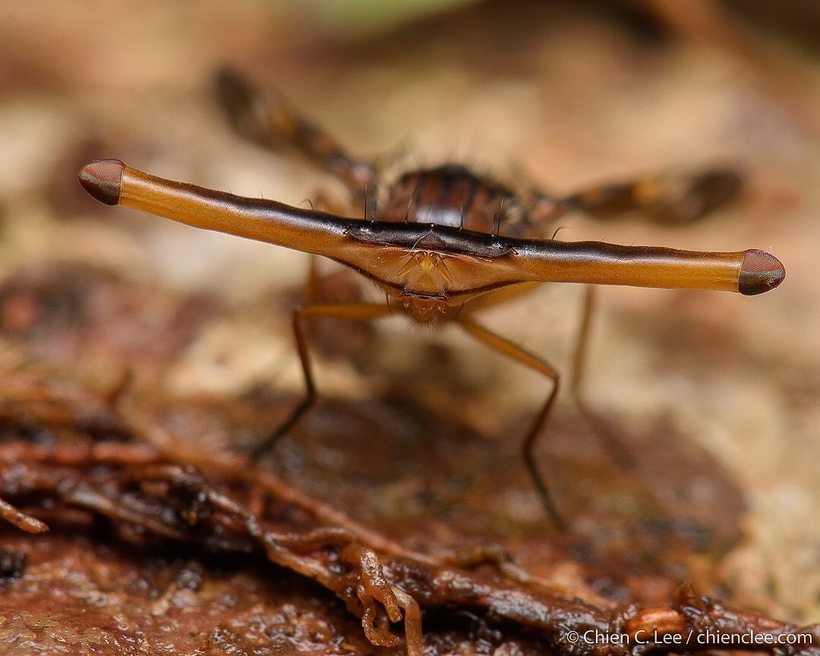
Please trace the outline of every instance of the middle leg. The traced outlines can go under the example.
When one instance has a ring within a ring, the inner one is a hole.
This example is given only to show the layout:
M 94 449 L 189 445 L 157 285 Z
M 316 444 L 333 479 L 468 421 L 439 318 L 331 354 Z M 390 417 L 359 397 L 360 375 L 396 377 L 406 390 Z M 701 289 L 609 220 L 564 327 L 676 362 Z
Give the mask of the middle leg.
M 569 389 L 570 395 L 580 413 L 596 432 L 599 438 L 610 453 L 622 466 L 627 467 L 633 465 L 633 460 L 615 431 L 610 427 L 609 423 L 588 405 L 582 393 L 587 361 L 592 325 L 592 321 L 597 303 L 597 287 L 593 285 L 587 285 L 584 292 L 580 327 L 573 355 Z
M 549 363 L 475 322 L 468 316 L 460 316 L 454 320 L 471 336 L 489 348 L 543 375 L 552 382 L 553 386 L 546 400 L 525 436 L 522 446 L 522 457 L 546 511 L 556 528 L 562 531 L 567 527 L 566 521 L 558 510 L 543 476 L 538 468 L 534 455 L 535 444 L 552 411 L 559 389 L 559 374 Z
M 384 304 L 362 303 L 340 303 L 305 306 L 294 311 L 292 325 L 298 353 L 305 381 L 305 395 L 301 402 L 294 408 L 284 422 L 266 438 L 256 445 L 251 453 L 251 457 L 256 460 L 267 452 L 286 434 L 293 428 L 314 403 L 316 399 L 316 391 L 307 341 L 303 321 L 310 317 L 330 317 L 360 321 L 372 320 L 391 314 L 390 308 Z

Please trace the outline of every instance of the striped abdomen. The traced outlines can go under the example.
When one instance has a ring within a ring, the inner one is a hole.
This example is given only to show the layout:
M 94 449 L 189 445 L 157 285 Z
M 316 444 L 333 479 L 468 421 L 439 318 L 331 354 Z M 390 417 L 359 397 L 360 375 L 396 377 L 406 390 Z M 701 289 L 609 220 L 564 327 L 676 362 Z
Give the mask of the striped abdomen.
M 496 234 L 503 225 L 520 219 L 521 209 L 512 192 L 501 185 L 475 175 L 463 166 L 446 165 L 434 169 L 413 171 L 402 176 L 392 187 L 386 204 L 377 211 L 377 219 L 383 221 L 443 225 L 483 233 Z

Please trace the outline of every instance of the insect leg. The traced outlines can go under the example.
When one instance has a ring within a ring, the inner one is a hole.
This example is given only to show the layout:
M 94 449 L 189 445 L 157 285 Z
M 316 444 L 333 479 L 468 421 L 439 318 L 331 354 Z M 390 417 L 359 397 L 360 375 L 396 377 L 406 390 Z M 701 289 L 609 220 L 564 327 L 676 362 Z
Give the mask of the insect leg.
M 472 315 L 475 312 L 494 307 L 499 304 L 516 300 L 520 297 L 531 293 L 540 287 L 542 283 L 520 283 L 515 285 L 509 285 L 483 294 L 467 302 L 463 307 L 464 313 Z
M 321 302 L 322 295 L 321 288 L 321 276 L 319 270 L 319 257 L 312 254 L 308 256 L 308 272 L 305 285 L 304 296 L 307 303 L 311 304 L 317 304 Z
M 385 305 L 366 303 L 341 303 L 339 304 L 326 304 L 306 306 L 295 310 L 292 319 L 292 327 L 305 382 L 305 395 L 301 402 L 293 409 L 288 417 L 276 430 L 254 447 L 250 457 L 257 459 L 272 448 L 279 440 L 293 428 L 315 401 L 316 393 L 309 351 L 303 323 L 307 317 L 330 317 L 361 321 L 376 319 L 390 314 L 390 308 Z
M 552 382 L 553 386 L 546 400 L 525 436 L 522 446 L 522 457 L 549 516 L 558 530 L 566 530 L 566 523 L 555 504 L 544 479 L 537 466 L 533 453 L 536 441 L 550 414 L 559 390 L 559 374 L 549 363 L 475 322 L 467 316 L 461 316 L 455 319 L 468 334 L 489 348 L 520 363 L 525 366 L 542 374 Z
M 595 312 L 597 297 L 597 288 L 593 285 L 586 285 L 584 293 L 581 321 L 572 362 L 570 381 L 570 395 L 579 411 L 586 421 L 591 425 L 613 457 L 624 466 L 629 466 L 633 464 L 628 452 L 604 419 L 588 406 L 582 394 L 582 390 L 588 354 L 593 316 Z
M 367 189 L 375 191 L 375 167 L 370 163 L 350 157 L 339 144 L 321 128 L 308 121 L 280 95 L 274 91 L 264 96 L 242 77 L 229 70 L 223 70 L 216 77 L 216 90 L 220 104 L 236 132 L 245 138 L 267 149 L 276 151 L 284 144 L 291 144 L 312 162 L 328 170 L 343 181 L 357 201 L 363 200 Z

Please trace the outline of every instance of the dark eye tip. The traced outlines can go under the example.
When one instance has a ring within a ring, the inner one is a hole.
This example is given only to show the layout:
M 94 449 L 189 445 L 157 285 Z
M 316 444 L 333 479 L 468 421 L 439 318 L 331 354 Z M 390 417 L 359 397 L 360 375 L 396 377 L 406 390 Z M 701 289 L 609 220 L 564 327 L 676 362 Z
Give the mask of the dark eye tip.
M 123 162 L 113 159 L 107 160 L 95 160 L 82 167 L 79 174 L 79 180 L 81 184 L 89 194 L 99 201 L 108 205 L 117 205 L 120 199 L 122 174 L 124 167 Z
M 761 250 L 752 249 L 746 251 L 738 280 L 738 291 L 745 295 L 755 295 L 763 293 L 775 288 L 785 279 L 785 269 L 782 263 L 775 257 Z

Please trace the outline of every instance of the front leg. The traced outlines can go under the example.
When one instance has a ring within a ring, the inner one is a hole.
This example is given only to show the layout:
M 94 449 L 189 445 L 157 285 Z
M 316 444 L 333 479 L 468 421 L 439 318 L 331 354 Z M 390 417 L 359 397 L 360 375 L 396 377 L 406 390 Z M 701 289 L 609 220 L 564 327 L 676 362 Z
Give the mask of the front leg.
M 306 306 L 293 311 L 292 324 L 297 350 L 305 381 L 305 396 L 284 421 L 266 438 L 254 447 L 250 456 L 256 461 L 274 447 L 276 443 L 294 427 L 316 401 L 316 391 L 308 346 L 305 334 L 304 319 L 311 317 L 330 317 L 360 321 L 374 320 L 390 314 L 392 310 L 386 305 L 366 303 L 341 303 Z

